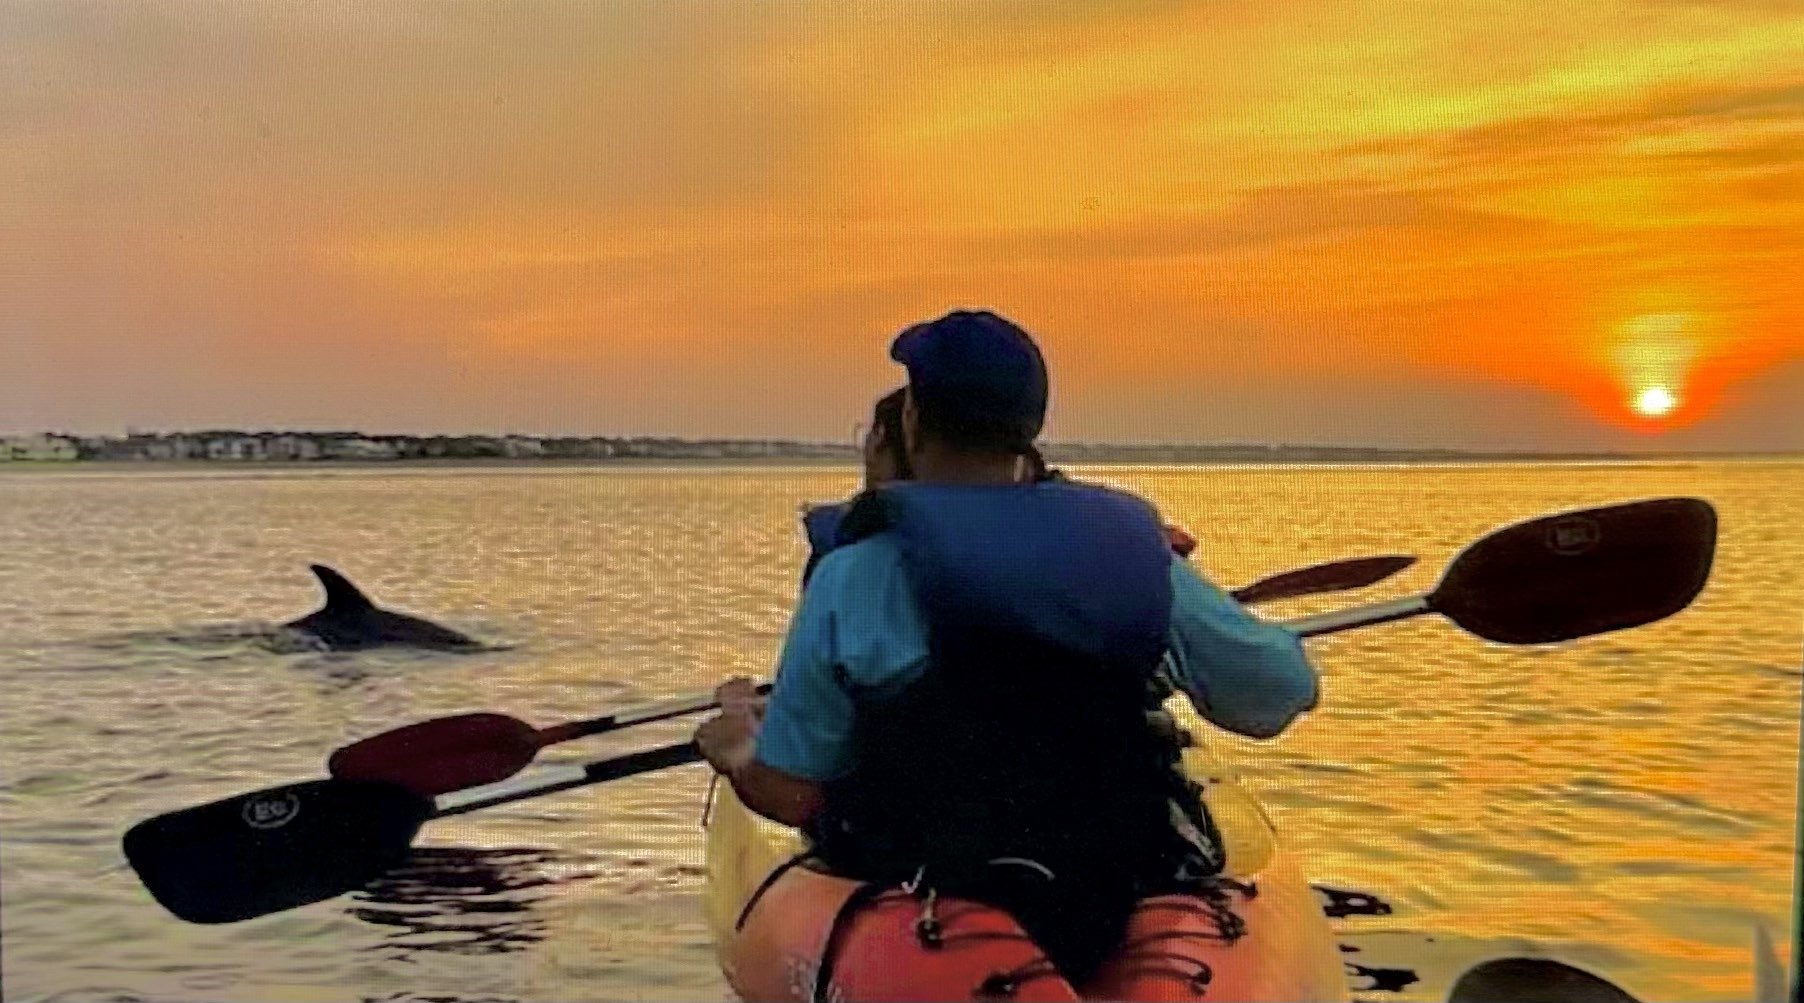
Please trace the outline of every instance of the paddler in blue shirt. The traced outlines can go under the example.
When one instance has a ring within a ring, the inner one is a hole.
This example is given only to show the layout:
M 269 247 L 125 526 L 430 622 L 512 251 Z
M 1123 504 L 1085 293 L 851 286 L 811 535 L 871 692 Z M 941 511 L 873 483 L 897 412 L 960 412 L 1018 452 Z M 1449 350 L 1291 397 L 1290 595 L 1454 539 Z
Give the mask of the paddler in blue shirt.
M 1174 555 L 1165 528 L 1149 503 L 1114 489 L 1022 476 L 1048 406 L 1048 378 L 1041 353 L 1024 330 L 994 313 L 959 311 L 901 332 L 889 354 L 909 372 L 901 416 L 904 453 L 914 480 L 868 490 L 839 518 L 790 624 L 769 703 L 761 707 L 747 679 L 720 686 L 722 713 L 697 729 L 698 746 L 751 810 L 807 832 L 817 858 L 836 872 L 881 887 L 904 885 L 985 901 L 1011 911 L 1067 976 L 1079 979 L 1108 956 L 1138 899 L 1175 890 L 1195 843 L 1177 836 L 1171 804 L 1175 755 L 1146 724 L 1148 695 L 1163 670 L 1208 720 L 1243 736 L 1272 738 L 1317 702 L 1317 679 L 1295 634 L 1255 618 Z

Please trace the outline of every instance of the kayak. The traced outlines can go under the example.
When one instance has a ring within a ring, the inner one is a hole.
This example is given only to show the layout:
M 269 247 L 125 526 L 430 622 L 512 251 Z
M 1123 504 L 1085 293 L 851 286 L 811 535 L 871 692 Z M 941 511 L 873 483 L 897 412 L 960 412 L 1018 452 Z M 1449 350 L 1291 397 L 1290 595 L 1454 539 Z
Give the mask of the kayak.
M 903 889 L 890 889 L 848 915 L 833 941 L 830 983 L 817 998 L 841 1000 L 946 1001 L 968 1000 L 1069 1001 L 1099 999 L 1144 1001 L 1235 1000 L 1344 1001 L 1350 998 L 1340 951 L 1319 901 L 1294 857 L 1282 846 L 1267 815 L 1230 769 L 1197 740 L 1184 752 L 1184 770 L 1199 784 L 1226 848 L 1222 890 L 1210 897 L 1171 895 L 1147 899 L 1132 918 L 1123 947 L 1086 985 L 1074 987 L 1058 974 L 1008 914 L 979 903 L 944 897 L 931 905 L 939 936 L 923 939 L 919 926 L 929 903 Z M 860 883 L 823 872 L 806 861 L 786 867 L 806 846 L 798 832 L 756 816 L 737 800 L 729 784 L 720 784 L 706 824 L 706 914 L 721 969 L 733 991 L 746 1001 L 803 1001 L 816 998 L 815 988 L 834 921 Z M 1182 698 L 1166 705 L 1180 726 L 1195 737 L 1204 725 Z M 1230 925 L 1240 936 L 1221 936 Z

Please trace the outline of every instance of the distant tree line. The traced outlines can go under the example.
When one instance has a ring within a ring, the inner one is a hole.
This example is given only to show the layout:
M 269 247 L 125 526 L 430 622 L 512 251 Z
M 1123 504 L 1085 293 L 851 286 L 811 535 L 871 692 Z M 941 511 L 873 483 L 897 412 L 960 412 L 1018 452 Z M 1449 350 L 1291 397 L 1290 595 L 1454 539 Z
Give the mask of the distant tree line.
M 536 459 L 564 460 L 634 458 L 706 459 L 713 458 L 853 458 L 857 452 L 849 445 L 776 440 L 692 440 L 664 437 L 590 437 L 369 435 L 353 432 L 246 432 L 232 429 L 173 433 L 130 433 L 121 437 L 88 437 L 47 434 L 0 439 L 0 460 L 54 460 L 288 462 L 327 460 Z
M 856 460 L 859 450 L 851 444 L 772 439 L 687 439 L 668 437 L 592 437 L 368 435 L 356 432 L 319 432 L 207 430 L 171 433 L 130 433 L 121 437 L 84 437 L 58 434 L 0 437 L 0 461 L 97 460 L 268 462 L 419 460 L 807 459 Z M 1458 463 L 1548 460 L 1681 459 L 1750 454 L 1650 454 L 1510 452 L 1277 444 L 1118 444 L 1069 442 L 1044 444 L 1043 452 L 1052 464 L 1119 463 L 1146 464 L 1299 464 Z

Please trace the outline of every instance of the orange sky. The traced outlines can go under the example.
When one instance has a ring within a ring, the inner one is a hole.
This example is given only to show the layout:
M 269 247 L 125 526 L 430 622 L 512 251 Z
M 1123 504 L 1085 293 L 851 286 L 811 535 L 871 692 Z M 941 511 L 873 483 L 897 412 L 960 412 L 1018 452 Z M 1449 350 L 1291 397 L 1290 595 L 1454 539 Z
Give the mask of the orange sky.
M 1556 15 L 1517 3 L 977 4 L 79 4 L 34 0 L 0 8 L 0 430 L 221 426 L 841 437 L 899 374 L 883 353 L 894 330 L 957 305 L 999 308 L 1040 335 L 1054 374 L 1053 438 L 1340 442 L 1528 448 L 1773 449 L 1804 443 L 1804 9 L 1793 0 L 1562 5 Z M 1679 398 L 1662 421 L 1635 417 L 1628 402 L 1654 385 Z

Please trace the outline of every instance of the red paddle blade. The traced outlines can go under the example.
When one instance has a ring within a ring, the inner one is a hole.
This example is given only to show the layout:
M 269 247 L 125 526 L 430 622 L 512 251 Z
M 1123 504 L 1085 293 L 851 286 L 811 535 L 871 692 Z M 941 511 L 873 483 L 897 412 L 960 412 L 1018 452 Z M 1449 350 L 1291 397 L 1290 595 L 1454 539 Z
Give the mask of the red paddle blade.
M 531 763 L 540 745 L 537 731 L 525 722 L 505 715 L 479 713 L 436 719 L 385 732 L 335 751 L 327 762 L 332 777 L 346 780 L 379 781 L 398 785 L 426 797 L 496 782 L 512 777 Z

